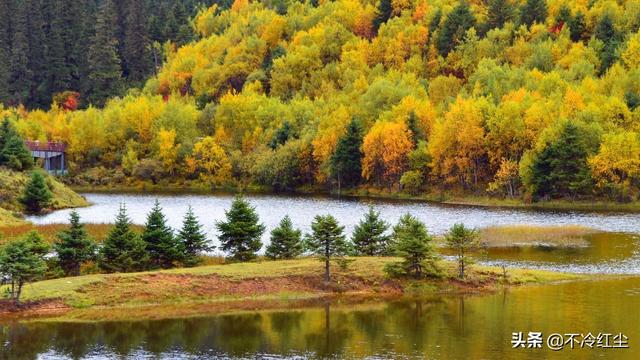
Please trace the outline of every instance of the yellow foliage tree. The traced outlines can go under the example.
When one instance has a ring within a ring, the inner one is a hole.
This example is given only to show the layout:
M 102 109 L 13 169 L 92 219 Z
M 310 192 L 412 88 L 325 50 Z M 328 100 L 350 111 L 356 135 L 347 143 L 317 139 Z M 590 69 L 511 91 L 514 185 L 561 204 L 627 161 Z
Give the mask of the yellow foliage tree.
M 389 186 L 399 182 L 402 175 L 408 167 L 408 154 L 413 150 L 414 146 L 411 133 L 404 121 L 392 122 L 388 122 L 380 121 L 375 124 L 363 139 L 363 144 L 362 149 L 364 154 L 362 166 L 363 176 L 366 180 L 376 182 L 378 185 L 384 182 Z
M 482 109 L 488 105 L 487 100 L 481 99 L 477 100 L 458 97 L 444 117 L 435 124 L 429 143 L 429 152 L 433 159 L 433 173 L 441 177 L 447 182 L 451 183 L 458 182 L 462 185 L 477 184 L 483 172 L 483 162 L 486 156 L 484 147 L 485 135 L 484 125 L 485 121 Z
M 223 148 L 218 145 L 212 137 L 206 137 L 195 144 L 192 155 L 192 159 L 188 161 L 195 169 L 198 173 L 201 180 L 214 184 L 219 184 L 229 179 L 231 175 L 231 164 Z

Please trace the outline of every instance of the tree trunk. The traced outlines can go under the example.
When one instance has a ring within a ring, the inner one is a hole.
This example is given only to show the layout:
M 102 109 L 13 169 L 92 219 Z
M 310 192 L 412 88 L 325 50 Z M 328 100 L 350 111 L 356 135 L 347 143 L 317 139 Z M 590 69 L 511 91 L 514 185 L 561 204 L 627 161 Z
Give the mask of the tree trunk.
M 21 281 L 19 281 L 17 285 L 17 289 L 15 293 L 14 300 L 15 307 L 16 306 L 20 306 L 20 299 L 21 291 L 23 286 L 23 282 Z
M 330 280 L 330 255 L 329 246 L 326 246 L 325 249 L 325 273 L 324 278 L 325 284 L 329 284 Z

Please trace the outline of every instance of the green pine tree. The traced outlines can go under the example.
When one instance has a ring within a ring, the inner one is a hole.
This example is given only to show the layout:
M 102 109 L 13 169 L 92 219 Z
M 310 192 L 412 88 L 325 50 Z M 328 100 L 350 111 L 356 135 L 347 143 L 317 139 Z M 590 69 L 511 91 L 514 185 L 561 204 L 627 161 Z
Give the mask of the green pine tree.
M 386 22 L 391 18 L 393 10 L 392 4 L 392 0 L 380 0 L 378 4 L 376 15 L 373 24 L 374 30 L 377 32 L 381 25 Z
M 121 205 L 114 226 L 109 233 L 100 250 L 99 266 L 104 270 L 108 272 L 131 272 L 144 270 L 148 264 L 149 258 L 145 248 L 145 243 L 138 234 L 131 230 L 131 222 L 127 214 L 125 205 Z
M 532 183 L 533 193 L 539 198 L 560 197 L 568 195 L 574 196 L 587 193 L 592 184 L 591 174 L 587 159 L 590 153 L 585 140 L 585 136 L 575 124 L 568 122 L 563 127 L 557 140 L 548 144 L 534 160 L 532 166 Z
M 601 64 L 599 71 L 601 75 L 607 70 L 617 61 L 618 57 L 617 49 L 621 41 L 619 36 L 615 28 L 613 17 L 606 13 L 600 20 L 597 25 L 593 36 L 604 44 L 603 45 L 599 53 Z
M 122 76 L 121 63 L 117 53 L 118 46 L 118 42 L 116 30 L 118 24 L 116 11 L 112 0 L 105 0 L 100 6 L 95 27 L 95 34 L 91 42 L 88 54 L 89 60 L 89 81 L 88 98 L 91 103 L 98 106 L 102 106 L 108 98 L 120 94 L 122 90 Z
M 151 268 L 160 268 L 167 269 L 173 267 L 178 261 L 182 260 L 182 256 L 184 252 L 181 242 L 174 236 L 173 231 L 166 223 L 166 219 L 157 199 L 154 206 L 148 215 L 146 225 L 141 237 L 145 244 L 147 252 L 149 256 Z
M 362 165 L 362 161 L 363 155 L 361 150 L 363 139 L 363 131 L 358 120 L 353 118 L 348 126 L 345 135 L 339 139 L 334 153 L 331 158 L 330 166 L 332 177 L 337 181 L 339 191 L 342 186 L 355 186 L 361 181 Z
M 44 176 L 38 171 L 34 171 L 31 176 L 31 178 L 24 189 L 20 201 L 24 206 L 27 212 L 32 213 L 40 213 L 42 210 L 50 205 L 52 198 L 52 194 L 47 185 Z
M 467 30 L 474 26 L 476 21 L 467 2 L 461 1 L 446 18 L 438 36 L 437 43 L 437 48 L 440 54 L 445 57 L 459 44 L 463 41 Z
M 514 20 L 515 14 L 515 9 L 511 1 L 512 0 L 488 0 L 487 16 L 486 25 L 485 27 L 487 31 L 495 28 L 502 28 L 504 25 L 506 23 Z
M 393 276 L 410 276 L 418 279 L 428 275 L 436 275 L 438 271 L 436 264 L 437 256 L 433 247 L 433 239 L 428 233 L 424 224 L 410 214 L 406 214 L 400 218 L 398 223 L 393 230 L 393 253 L 404 260 L 400 263 L 393 263 L 386 266 L 385 271 Z
M 42 238 L 36 231 L 32 231 L 20 240 L 9 242 L 0 249 L 0 273 L 5 281 L 9 283 L 8 291 L 11 298 L 16 306 L 20 305 L 20 299 L 23 287 L 27 283 L 41 279 L 45 274 L 47 270 L 47 264 L 45 258 L 49 250 L 49 246 L 44 242 Z
M 265 226 L 259 222 L 259 218 L 253 207 L 239 194 L 234 200 L 229 210 L 225 211 L 226 217 L 226 221 L 220 221 L 216 222 L 216 227 L 220 234 L 219 238 L 221 245 L 221 249 L 229 254 L 232 259 L 238 261 L 248 261 L 256 258 L 256 253 L 261 249 L 262 245 L 261 237 L 265 230 Z
M 450 230 L 446 236 L 446 245 L 455 252 L 455 257 L 458 264 L 458 275 L 460 279 L 464 279 L 466 269 L 472 262 L 468 255 L 469 252 L 480 248 L 480 244 L 478 240 L 478 234 L 475 230 L 467 228 L 462 224 L 455 224 Z
M 331 259 L 340 258 L 347 255 L 350 250 L 350 246 L 344 234 L 344 226 L 340 226 L 337 220 L 331 215 L 317 215 L 314 219 L 311 225 L 312 233 L 305 235 L 305 244 L 308 251 L 317 256 L 325 263 L 324 281 L 328 284 L 331 280 L 330 269 L 330 263 Z
M 201 260 L 198 256 L 204 252 L 209 252 L 214 250 L 215 246 L 211 245 L 209 241 L 191 207 L 190 206 L 184 218 L 182 227 L 177 236 L 184 252 L 182 260 L 183 264 L 187 266 L 195 266 L 199 264 Z
M 522 6 L 520 14 L 520 22 L 525 25 L 529 27 L 536 23 L 544 24 L 547 16 L 547 5 L 545 0 L 527 0 L 525 4 Z
M 33 159 L 23 140 L 17 132 L 9 120 L 5 118 L 0 125 L 0 166 L 6 166 L 18 171 L 26 170 L 32 167 L 33 163 Z
M 389 228 L 389 224 L 380 218 L 380 213 L 375 211 L 373 207 L 369 207 L 369 211 L 365 215 L 365 216 L 354 229 L 352 236 L 352 240 L 357 255 L 366 256 L 378 256 L 387 254 L 390 237 L 386 233 Z
M 72 211 L 70 215 L 70 226 L 66 229 L 57 234 L 57 240 L 54 244 L 53 248 L 57 255 L 58 263 L 67 276 L 78 276 L 80 273 L 80 268 L 82 264 L 95 258 L 97 247 L 96 243 L 89 237 L 84 226 L 80 221 L 80 216 L 76 211 Z
M 265 255 L 270 259 L 291 259 L 300 256 L 304 251 L 301 235 L 302 233 L 300 229 L 295 229 L 289 216 L 287 214 L 281 221 L 278 226 L 271 231 L 270 244 L 267 246 Z
M 569 27 L 571 40 L 575 42 L 585 40 L 587 28 L 586 29 L 585 15 L 579 10 L 574 17 L 572 17 L 568 24 Z

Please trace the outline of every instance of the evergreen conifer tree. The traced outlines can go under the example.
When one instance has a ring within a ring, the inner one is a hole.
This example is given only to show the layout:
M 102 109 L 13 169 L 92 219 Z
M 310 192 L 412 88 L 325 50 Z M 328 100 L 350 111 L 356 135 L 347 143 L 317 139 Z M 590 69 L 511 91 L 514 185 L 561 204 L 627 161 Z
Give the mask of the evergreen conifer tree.
M 177 237 L 181 244 L 184 253 L 182 261 L 185 266 L 194 266 L 198 265 L 200 261 L 198 255 L 204 252 L 213 251 L 216 247 L 212 245 L 202 229 L 202 225 L 200 224 L 191 207 L 190 206 L 184 218 L 182 227 L 177 236 Z
M 585 39 L 586 28 L 585 15 L 579 10 L 574 17 L 572 17 L 568 24 L 569 27 L 571 40 L 575 42 L 580 41 Z
M 270 243 L 266 249 L 266 256 L 271 259 L 291 259 L 299 256 L 303 253 L 304 249 L 301 237 L 301 230 L 295 229 L 289 216 L 288 215 L 283 218 L 278 226 L 271 231 Z
M 455 224 L 446 235 L 446 245 L 454 251 L 456 260 L 458 263 L 458 275 L 460 279 L 464 278 L 467 267 L 471 264 L 471 260 L 468 255 L 470 251 L 478 249 L 480 245 L 477 239 L 478 237 L 477 231 L 468 228 L 461 224 Z
M 147 252 L 149 256 L 151 268 L 160 268 L 167 269 L 173 267 L 175 263 L 181 260 L 184 252 L 181 242 L 175 237 L 171 228 L 166 223 L 166 219 L 157 199 L 154 206 L 148 215 L 146 225 L 141 237 L 145 244 Z
M 547 5 L 545 0 L 527 0 L 525 4 L 522 6 L 520 16 L 520 22 L 525 25 L 529 27 L 536 23 L 544 24 L 547 16 Z
M 620 39 L 614 25 L 613 19 L 609 14 L 605 14 L 600 20 L 597 25 L 594 33 L 594 37 L 602 42 L 603 46 L 599 54 L 601 65 L 599 71 L 602 74 L 612 66 L 618 58 L 617 49 L 620 43 Z
M 76 276 L 80 274 L 80 265 L 95 258 L 97 248 L 96 244 L 88 235 L 84 226 L 80 221 L 80 216 L 76 211 L 72 211 L 70 215 L 70 227 L 60 232 L 57 236 L 57 240 L 54 244 L 53 248 L 57 255 L 58 263 L 67 276 Z
M 547 145 L 534 160 L 532 167 L 532 184 L 536 197 L 543 198 L 564 196 L 568 194 L 573 196 L 586 193 L 592 185 L 591 173 L 587 161 L 589 151 L 585 143 L 583 135 L 575 124 L 569 122 L 565 124 L 557 140 Z
M 39 171 L 34 171 L 31 176 L 30 180 L 27 184 L 20 199 L 21 202 L 24 206 L 27 212 L 34 213 L 40 213 L 45 208 L 50 205 L 52 195 L 46 183 L 44 176 Z
M 325 283 L 329 283 L 331 279 L 330 270 L 330 263 L 331 259 L 346 256 L 350 250 L 349 244 L 346 240 L 344 233 L 344 226 L 340 226 L 337 220 L 331 215 L 317 215 L 314 219 L 311 225 L 312 233 L 305 235 L 305 244 L 307 249 L 312 253 L 318 256 L 325 264 L 325 268 L 324 279 Z
M 381 25 L 386 22 L 391 18 L 393 9 L 391 0 L 380 0 L 378 5 L 377 10 L 376 16 L 373 23 L 374 29 L 377 32 Z
M 330 164 L 332 177 L 337 181 L 339 190 L 343 186 L 356 186 L 361 180 L 363 154 L 361 149 L 363 141 L 363 131 L 358 120 L 353 118 L 347 127 L 346 134 L 339 139 L 334 153 L 331 158 Z
M 385 221 L 380 218 L 380 213 L 375 211 L 371 206 L 365 216 L 354 229 L 352 236 L 352 240 L 357 255 L 366 256 L 378 256 L 386 254 L 388 249 L 387 248 L 389 244 L 390 236 L 385 234 L 390 226 Z
M 27 170 L 33 165 L 33 159 L 23 140 L 12 125 L 10 121 L 5 118 L 0 125 L 0 166 L 6 166 L 18 171 Z
M 262 245 L 261 237 L 265 230 L 265 226 L 259 222 L 259 217 L 254 208 L 239 194 L 234 200 L 229 210 L 225 211 L 226 217 L 226 221 L 220 221 L 216 222 L 216 227 L 220 234 L 219 238 L 221 245 L 221 249 L 229 254 L 232 259 L 238 261 L 248 261 L 256 258 L 256 253 L 261 249 Z
M 432 238 L 428 233 L 424 224 L 410 214 L 406 214 L 400 218 L 398 223 L 393 230 L 393 250 L 395 255 L 404 259 L 401 263 L 390 264 L 385 267 L 385 271 L 394 276 L 410 276 L 416 278 L 421 278 L 428 273 L 432 275 L 438 272 L 436 264 L 437 257 L 433 248 L 432 242 Z
M 20 305 L 20 299 L 23 287 L 26 283 L 38 280 L 42 278 L 46 272 L 47 268 L 45 257 L 49 250 L 49 246 L 45 243 L 40 235 L 36 231 L 32 231 L 23 238 L 19 240 L 10 242 L 0 249 L 0 273 L 5 281 L 9 282 L 8 292 L 15 305 Z
M 515 15 L 515 10 L 511 0 L 489 0 L 488 4 L 486 26 L 486 30 L 490 30 L 496 28 L 502 28 L 504 24 L 513 20 Z
M 463 1 L 459 3 L 447 17 L 439 33 L 437 41 L 437 47 L 440 54 L 445 57 L 460 43 L 463 41 L 467 30 L 474 26 L 476 21 L 474 16 L 471 11 L 469 5 Z
M 145 247 L 145 243 L 138 234 L 131 229 L 131 222 L 126 212 L 126 208 L 123 203 L 120 207 L 114 226 L 109 233 L 100 250 L 100 257 L 99 266 L 104 270 L 108 272 L 131 272 L 144 270 L 149 260 Z

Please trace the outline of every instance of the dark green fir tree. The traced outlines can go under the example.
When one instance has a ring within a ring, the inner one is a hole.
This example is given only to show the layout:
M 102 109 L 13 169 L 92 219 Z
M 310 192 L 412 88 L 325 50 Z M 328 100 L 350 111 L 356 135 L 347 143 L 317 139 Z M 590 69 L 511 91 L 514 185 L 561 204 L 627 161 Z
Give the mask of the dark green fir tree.
M 100 255 L 99 266 L 104 270 L 108 272 L 131 272 L 144 270 L 148 264 L 149 258 L 146 252 L 145 243 L 138 234 L 131 229 L 131 222 L 127 214 L 126 208 L 123 203 L 120 207 L 114 226 L 109 233 L 100 250 Z
M 185 266 L 197 266 L 202 260 L 198 257 L 203 253 L 212 251 L 216 248 L 209 241 L 191 207 L 190 206 L 184 218 L 182 227 L 177 236 L 178 239 L 184 252 L 182 261 Z
M 167 269 L 173 267 L 177 262 L 182 260 L 183 253 L 182 244 L 174 235 L 172 229 L 167 225 L 165 216 L 159 203 L 156 199 L 154 206 L 148 215 L 144 230 L 141 237 L 145 244 L 147 252 L 149 256 L 150 264 L 150 268 L 155 269 L 160 268 Z
M 222 250 L 228 253 L 231 259 L 238 261 L 247 261 L 255 259 L 262 246 L 261 237 L 265 230 L 265 226 L 259 222 L 259 217 L 254 208 L 239 194 L 234 200 L 229 210 L 225 211 L 226 217 L 226 221 L 220 221 L 216 222 L 216 227 L 219 233 L 219 238 Z
M 80 217 L 77 211 L 72 211 L 70 215 L 70 224 L 68 228 L 62 231 L 57 235 L 57 239 L 53 247 L 57 255 L 58 263 L 67 276 L 79 276 L 80 270 L 82 264 L 95 258 L 97 247 L 96 243 L 89 237 L 84 226 L 80 221 Z
M 302 241 L 302 234 L 301 230 L 294 228 L 290 218 L 287 214 L 281 221 L 278 226 L 271 231 L 270 244 L 267 246 L 265 255 L 269 258 L 274 260 L 279 259 L 290 259 L 298 257 L 303 253 L 304 249 Z

